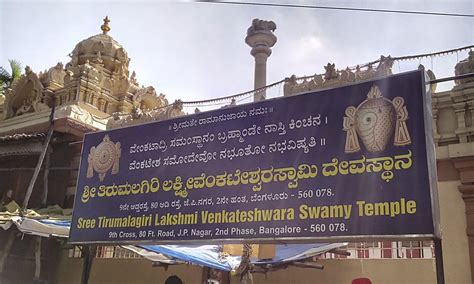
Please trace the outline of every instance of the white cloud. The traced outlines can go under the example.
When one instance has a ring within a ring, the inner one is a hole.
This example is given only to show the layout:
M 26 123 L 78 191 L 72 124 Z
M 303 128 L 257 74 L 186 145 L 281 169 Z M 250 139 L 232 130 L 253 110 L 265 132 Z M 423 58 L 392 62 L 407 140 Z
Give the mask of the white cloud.
M 304 61 L 315 56 L 318 52 L 321 52 L 323 45 L 323 44 L 320 38 L 312 35 L 306 35 L 298 40 L 298 41 L 295 45 L 296 49 L 294 53 L 295 55 L 295 59 L 299 61 Z

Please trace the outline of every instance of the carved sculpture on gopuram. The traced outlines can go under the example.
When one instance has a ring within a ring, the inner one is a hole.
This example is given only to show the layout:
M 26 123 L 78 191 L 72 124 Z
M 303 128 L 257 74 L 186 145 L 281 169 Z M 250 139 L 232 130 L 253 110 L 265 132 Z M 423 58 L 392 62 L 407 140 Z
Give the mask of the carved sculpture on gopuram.
M 335 68 L 335 64 L 328 63 L 325 67 L 324 65 L 325 70 L 324 79 L 326 81 L 334 80 L 338 79 L 338 75 L 336 70 Z
M 64 70 L 62 62 L 58 62 L 56 66 L 52 67 L 48 70 L 43 73 L 40 73 L 39 77 L 41 82 L 43 86 L 51 90 L 55 90 L 61 88 L 64 84 L 64 79 L 66 75 L 66 71 Z
M 255 32 L 262 31 L 274 32 L 276 29 L 276 24 L 272 21 L 267 21 L 258 19 L 254 19 L 252 22 L 252 24 L 247 30 L 247 35 L 251 35 L 255 33 Z
M 284 95 L 287 96 L 305 92 L 313 91 L 325 88 L 333 87 L 337 87 L 353 83 L 357 81 L 369 80 L 374 78 L 386 76 L 392 74 L 392 67 L 394 61 L 391 56 L 384 56 L 382 55 L 378 62 L 377 68 L 373 68 L 372 64 L 365 65 L 364 67 L 357 65 L 354 70 L 348 67 L 342 70 L 337 70 L 334 63 L 328 63 L 324 68 L 326 72 L 322 75 L 315 75 L 311 78 L 298 79 L 295 75 L 285 80 L 284 89 Z
M 135 106 L 134 107 L 131 113 L 125 114 L 117 113 L 113 114 L 113 117 L 108 121 L 107 125 L 107 129 L 112 129 L 126 126 L 131 125 L 144 123 L 148 122 L 164 120 L 182 116 L 186 114 L 183 111 L 183 104 L 179 99 L 172 104 L 168 104 L 168 102 L 163 94 L 158 95 L 158 99 L 161 103 L 156 106 L 155 108 L 151 109 L 147 106 L 146 99 L 139 100 L 140 103 Z
M 13 85 L 6 98 L 3 107 L 4 120 L 26 113 L 35 112 L 47 109 L 51 106 L 53 97 L 57 106 L 77 104 L 86 111 L 90 112 L 99 119 L 111 114 L 119 109 L 131 111 L 133 106 L 132 101 L 133 93 L 129 93 L 128 65 L 129 59 L 123 47 L 106 33 L 111 30 L 108 25 L 110 21 L 106 18 L 101 28 L 104 33 L 93 36 L 78 43 L 70 54 L 71 60 L 65 66 L 60 62 L 46 71 L 37 75 L 28 67 L 25 71 L 25 75 Z
M 164 94 L 157 95 L 155 90 L 152 86 L 148 86 L 140 89 L 135 94 L 133 99 L 134 105 L 144 111 L 150 111 L 155 109 L 164 107 L 168 105 L 168 100 L 166 99 Z
M 139 83 L 136 77 L 136 73 L 137 72 L 133 71 L 130 78 L 130 83 L 136 86 L 139 86 Z
M 7 119 L 27 113 L 40 111 L 48 109 L 52 106 L 51 98 L 48 97 L 38 76 L 35 72 L 34 73 L 28 65 L 25 69 L 25 74 L 22 75 L 19 80 L 14 82 L 12 88 L 7 90 L 5 95 L 4 110 L 4 119 Z
M 340 77 L 341 81 L 348 82 L 354 82 L 356 78 L 355 73 L 348 67 L 344 70 L 340 71 Z
M 455 75 L 457 76 L 472 73 L 474 73 L 474 49 L 469 52 L 468 58 L 465 59 L 456 64 L 455 69 Z M 470 77 L 458 80 L 455 81 L 456 85 L 465 84 L 470 82 L 474 82 L 474 77 Z
M 170 105 L 163 94 L 158 95 L 153 87 L 140 87 L 135 72 L 129 72 L 130 59 L 125 48 L 109 35 L 110 31 L 110 19 L 105 17 L 100 33 L 78 42 L 69 54 L 71 60 L 64 65 L 60 62 L 41 73 L 37 74 L 27 67 L 23 76 L 12 85 L 0 102 L 0 119 L 9 119 L 31 113 L 50 111 L 51 106 L 56 105 L 55 118 L 63 116 L 82 124 L 91 126 L 97 129 L 106 129 L 108 120 L 117 121 L 112 118 L 112 114 L 119 114 L 121 126 L 131 122 L 149 121 L 183 115 L 182 106 L 178 103 Z M 257 28 L 261 29 L 265 26 L 261 22 Z M 272 24 L 265 24 L 271 28 Z
M 382 55 L 381 56 L 379 62 L 379 64 L 376 69 L 376 75 L 377 77 L 381 77 L 385 76 L 392 75 L 392 70 L 393 62 L 394 62 L 391 56 L 386 57 Z

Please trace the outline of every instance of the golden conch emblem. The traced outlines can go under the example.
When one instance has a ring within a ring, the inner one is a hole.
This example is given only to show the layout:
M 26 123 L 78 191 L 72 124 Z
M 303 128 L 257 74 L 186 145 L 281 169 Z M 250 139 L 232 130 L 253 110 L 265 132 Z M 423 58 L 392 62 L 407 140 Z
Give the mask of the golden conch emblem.
M 379 152 L 385 149 L 390 139 L 394 135 L 394 146 L 402 146 L 411 144 L 411 139 L 407 128 L 406 121 L 408 118 L 408 112 L 402 97 L 395 97 L 392 102 L 389 99 L 382 97 L 380 89 L 374 84 L 367 95 L 367 98 L 356 108 L 352 106 L 346 108 L 343 123 L 343 130 L 347 132 L 346 138 L 345 149 L 345 153 L 353 153 L 360 150 L 359 137 L 362 141 L 366 149 L 370 152 Z
M 119 162 L 121 155 L 121 146 L 120 142 L 115 143 L 111 141 L 108 135 L 105 135 L 102 142 L 98 145 L 91 148 L 88 157 L 87 162 L 88 160 L 87 178 L 92 178 L 94 175 L 94 171 L 98 173 L 100 181 L 103 181 L 108 171 L 111 170 L 111 174 L 117 174 L 119 171 Z

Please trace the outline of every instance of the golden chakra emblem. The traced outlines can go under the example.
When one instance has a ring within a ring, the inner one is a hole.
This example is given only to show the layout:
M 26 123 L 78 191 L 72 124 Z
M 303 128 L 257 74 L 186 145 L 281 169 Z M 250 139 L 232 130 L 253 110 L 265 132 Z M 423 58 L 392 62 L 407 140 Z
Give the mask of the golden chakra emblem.
M 119 162 L 121 155 L 121 146 L 120 142 L 115 143 L 111 141 L 109 136 L 105 135 L 102 142 L 98 146 L 91 147 L 90 152 L 88 156 L 88 161 L 87 178 L 92 178 L 94 175 L 94 171 L 98 174 L 100 181 L 103 181 L 107 173 L 111 170 L 111 174 L 117 174 L 119 171 Z
M 343 123 L 343 130 L 347 132 L 346 138 L 345 149 L 345 153 L 353 153 L 360 150 L 359 138 L 361 139 L 366 149 L 370 152 L 379 152 L 385 149 L 391 137 L 393 136 L 395 146 L 402 146 L 411 144 L 411 139 L 407 128 L 406 121 L 408 118 L 408 112 L 402 97 L 395 97 L 392 101 L 383 97 L 379 88 L 375 84 L 367 95 L 367 99 L 362 102 L 357 108 L 352 106 L 346 108 Z

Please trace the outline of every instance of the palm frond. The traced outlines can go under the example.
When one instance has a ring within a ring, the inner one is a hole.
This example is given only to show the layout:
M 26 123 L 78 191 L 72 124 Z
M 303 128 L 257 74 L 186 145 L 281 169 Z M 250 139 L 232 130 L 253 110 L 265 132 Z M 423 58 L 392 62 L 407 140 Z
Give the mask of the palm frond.
M 20 62 L 16 60 L 9 60 L 10 66 L 12 71 L 11 73 L 12 81 L 20 78 L 22 69 L 22 66 Z

